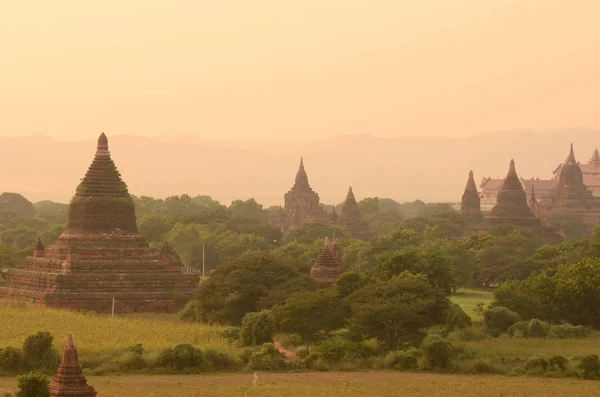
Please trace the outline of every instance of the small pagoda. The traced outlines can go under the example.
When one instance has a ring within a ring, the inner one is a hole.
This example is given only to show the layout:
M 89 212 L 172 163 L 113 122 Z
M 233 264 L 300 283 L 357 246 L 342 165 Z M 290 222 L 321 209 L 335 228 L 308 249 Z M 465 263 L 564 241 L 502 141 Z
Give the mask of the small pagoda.
M 479 193 L 475 184 L 473 171 L 470 170 L 466 186 L 462 197 L 460 211 L 461 214 L 465 220 L 467 226 L 479 224 L 483 219 L 481 209 L 481 205 Z
M 283 208 L 271 217 L 270 222 L 275 225 L 280 227 L 285 231 L 296 229 L 307 223 L 319 223 L 326 224 L 330 221 L 327 212 L 321 207 L 319 195 L 310 187 L 307 174 L 304 167 L 303 159 L 301 158 L 300 165 L 296 175 L 294 186 L 284 196 L 285 203 Z
M 334 284 L 345 269 L 342 259 L 341 252 L 334 235 L 331 241 L 326 237 L 323 248 L 318 257 L 317 260 L 311 269 L 311 277 L 324 287 Z
M 361 216 L 358 208 L 358 204 L 353 193 L 352 187 L 349 187 L 347 195 L 341 209 L 341 214 L 337 220 L 336 224 L 347 230 L 351 237 L 365 240 L 370 237 L 370 231 L 367 223 Z
M 32 256 L 27 257 L 23 267 L 9 269 L 5 276 L 5 285 L 0 287 L 0 297 L 27 301 L 44 306 L 67 309 L 111 312 L 113 300 L 116 312 L 174 312 L 179 310 L 186 301 L 193 298 L 198 279 L 195 275 L 183 273 L 180 261 L 172 250 L 168 248 L 161 251 L 150 247 L 146 240 L 139 234 L 136 222 L 134 202 L 109 153 L 107 136 L 103 133 L 99 138 L 95 157 L 70 204 L 67 228 L 60 236 L 56 246 L 45 247 L 39 238 Z
M 545 215 L 556 212 L 565 213 L 569 213 L 577 217 L 591 229 L 597 223 L 600 216 L 600 198 L 593 196 L 593 192 L 585 185 L 581 168 L 574 155 L 573 145 L 571 144 L 569 153 L 561 168 L 560 173 L 556 187 L 549 196 L 543 197 L 541 202 L 540 211 Z M 595 150 L 590 163 L 599 161 L 597 150 Z
M 73 341 L 72 334 L 73 333 L 69 332 L 68 340 L 63 350 L 61 364 L 58 369 L 57 374 L 52 380 L 49 385 L 50 393 L 50 397 L 94 397 L 98 394 L 93 387 L 87 384 L 87 379 L 83 374 L 78 361 L 78 353 Z

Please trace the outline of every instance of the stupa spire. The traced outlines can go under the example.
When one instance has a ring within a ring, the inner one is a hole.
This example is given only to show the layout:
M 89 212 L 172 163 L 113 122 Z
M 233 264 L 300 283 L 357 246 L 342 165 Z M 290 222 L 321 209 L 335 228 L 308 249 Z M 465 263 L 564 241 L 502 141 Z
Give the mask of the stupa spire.
M 308 178 L 304 165 L 302 156 L 301 158 L 300 165 L 296 175 L 294 188 L 299 189 L 306 190 L 310 190 L 310 186 L 308 180 Z
M 600 153 L 598 149 L 598 147 L 596 147 L 593 152 L 592 156 L 588 162 L 589 164 L 600 165 Z
M 535 193 L 535 184 L 533 180 L 532 179 L 531 187 L 531 191 L 528 203 L 531 210 L 534 214 L 538 214 L 539 212 L 539 206 Z
M 356 202 L 355 195 L 354 197 L 352 186 L 350 186 L 346 197 L 346 202 Z
M 85 397 L 94 397 L 98 394 L 93 387 L 88 385 L 86 377 L 83 374 L 78 361 L 78 353 L 73 341 L 71 329 L 69 332 L 68 340 L 63 350 L 62 361 L 57 371 L 57 375 L 52 380 L 49 385 L 50 397 L 64 397 L 68 396 Z
M 497 196 L 497 202 L 490 212 L 491 216 L 496 218 L 513 219 L 535 218 L 529 207 L 525 191 L 517 174 L 514 160 L 511 160 L 508 173 L 500 190 Z
M 479 194 L 475 183 L 473 171 L 470 169 L 468 178 L 462 198 L 461 203 L 461 214 L 471 223 L 476 223 L 481 220 L 481 206 Z
M 576 160 L 574 154 L 573 145 L 571 142 L 570 147 L 570 151 L 568 156 L 566 160 L 565 161 L 565 165 L 568 164 L 576 164 Z

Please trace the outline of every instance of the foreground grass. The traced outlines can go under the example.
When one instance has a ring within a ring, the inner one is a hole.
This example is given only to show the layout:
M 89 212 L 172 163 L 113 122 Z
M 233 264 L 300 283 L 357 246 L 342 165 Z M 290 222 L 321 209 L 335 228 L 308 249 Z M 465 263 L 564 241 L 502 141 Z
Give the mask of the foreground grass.
M 71 328 L 81 357 L 105 355 L 125 350 L 131 346 L 141 343 L 148 351 L 155 351 L 182 343 L 188 343 L 201 348 L 211 348 L 225 352 L 235 350 L 221 334 L 224 328 L 203 324 L 179 322 L 173 316 L 152 314 L 146 315 L 116 316 L 112 322 L 109 316 L 68 311 L 38 308 L 26 305 L 0 304 L 0 348 L 7 346 L 21 347 L 26 337 L 41 331 L 48 331 L 54 336 L 56 346 L 62 347 Z
M 451 301 L 459 306 L 474 320 L 482 320 L 480 315 L 476 314 L 475 309 L 478 303 L 483 303 L 485 310 L 493 300 L 493 293 L 489 291 L 470 289 L 458 289 L 455 293 L 451 295 Z
M 215 375 L 205 376 L 144 376 L 88 377 L 89 383 L 95 387 L 101 397 L 135 397 L 139 396 L 158 397 L 176 396 L 181 397 L 283 397 L 375 396 L 383 397 L 408 396 L 480 397 L 485 396 L 521 397 L 572 396 L 585 397 L 598 396 L 598 382 L 563 379 L 512 378 L 496 376 L 474 376 L 381 372 L 349 373 L 259 374 L 254 388 L 253 384 L 254 374 Z M 15 378 L 0 378 L 0 393 L 16 390 L 16 382 Z

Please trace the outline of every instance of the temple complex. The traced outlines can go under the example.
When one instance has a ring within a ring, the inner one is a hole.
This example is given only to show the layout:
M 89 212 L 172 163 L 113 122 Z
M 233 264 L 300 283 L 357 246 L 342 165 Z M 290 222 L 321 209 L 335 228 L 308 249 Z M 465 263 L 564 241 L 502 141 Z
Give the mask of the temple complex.
M 295 179 L 295 183 L 291 189 L 284 197 L 285 203 L 283 208 L 271 216 L 270 223 L 280 227 L 285 231 L 296 229 L 305 224 L 310 223 L 321 223 L 325 224 L 329 223 L 329 216 L 326 211 L 321 207 L 319 195 L 313 191 L 309 184 L 307 174 L 304 167 L 303 159 L 301 159 L 300 166 Z
M 350 236 L 360 239 L 367 239 L 371 236 L 367 222 L 361 217 L 358 207 L 358 204 L 353 193 L 352 187 L 350 187 L 345 200 L 341 208 L 341 213 L 335 224 L 347 230 Z
M 473 171 L 471 169 L 461 201 L 460 212 L 468 225 L 479 224 L 482 219 L 481 206 L 479 194 L 474 179 Z
M 78 353 L 73 341 L 71 332 L 69 332 L 68 340 L 63 350 L 61 364 L 58 369 L 57 374 L 52 380 L 49 385 L 50 397 L 96 397 L 97 393 L 93 387 L 87 384 L 87 379 L 83 374 L 78 361 Z
M 338 279 L 345 269 L 342 260 L 341 253 L 334 236 L 331 243 L 327 237 L 325 240 L 324 246 L 315 263 L 311 270 L 311 277 L 317 281 L 320 284 L 324 286 L 330 286 Z
M 175 312 L 193 297 L 198 280 L 198 276 L 183 273 L 180 262 L 174 252 L 167 247 L 161 251 L 150 247 L 137 230 L 134 203 L 109 153 L 107 137 L 103 134 L 99 137 L 96 154 L 93 161 L 70 203 L 67 228 L 60 236 L 56 246 L 47 247 L 38 239 L 32 256 L 26 258 L 24 266 L 10 269 L 5 275 L 6 284 L 0 287 L 0 297 L 27 301 L 44 306 L 78 310 L 89 310 L 99 312 L 111 312 L 113 298 L 116 312 Z
M 600 216 L 600 198 L 594 197 L 592 191 L 585 185 L 583 173 L 580 164 L 576 161 L 572 143 L 567 158 L 560 168 L 557 185 L 550 195 L 542 197 L 540 205 L 541 214 L 545 215 L 558 212 L 563 213 L 569 213 L 578 217 L 582 222 L 591 228 L 599 222 Z M 590 161 L 595 162 L 598 156 L 597 149 Z

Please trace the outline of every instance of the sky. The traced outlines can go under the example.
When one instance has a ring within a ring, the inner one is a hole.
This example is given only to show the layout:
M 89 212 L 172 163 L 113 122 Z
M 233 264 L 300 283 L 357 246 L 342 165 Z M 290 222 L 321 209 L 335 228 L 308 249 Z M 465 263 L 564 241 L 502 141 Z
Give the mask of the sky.
M 384 137 L 407 136 L 463 137 L 487 131 L 518 128 L 547 129 L 581 126 L 600 128 L 598 97 L 600 90 L 600 34 L 595 24 L 600 13 L 600 0 L 361 0 L 167 0 L 42 1 L 4 1 L 0 6 L 0 136 L 26 136 L 41 134 L 62 140 L 95 139 L 99 133 L 152 136 L 193 134 L 203 138 L 244 141 L 307 141 L 351 134 L 371 134 Z

